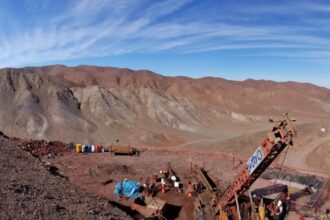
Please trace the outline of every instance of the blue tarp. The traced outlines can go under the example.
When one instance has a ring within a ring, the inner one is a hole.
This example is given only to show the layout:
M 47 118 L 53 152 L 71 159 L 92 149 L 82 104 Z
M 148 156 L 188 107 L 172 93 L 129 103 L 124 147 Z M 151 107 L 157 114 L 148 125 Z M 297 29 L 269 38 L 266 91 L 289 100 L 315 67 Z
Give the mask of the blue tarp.
M 114 191 L 115 195 L 119 196 L 123 195 L 130 198 L 134 198 L 134 199 L 138 197 L 138 193 L 139 193 L 140 186 L 137 182 L 133 181 L 131 181 L 125 180 L 127 181 L 122 181 L 117 183 Z

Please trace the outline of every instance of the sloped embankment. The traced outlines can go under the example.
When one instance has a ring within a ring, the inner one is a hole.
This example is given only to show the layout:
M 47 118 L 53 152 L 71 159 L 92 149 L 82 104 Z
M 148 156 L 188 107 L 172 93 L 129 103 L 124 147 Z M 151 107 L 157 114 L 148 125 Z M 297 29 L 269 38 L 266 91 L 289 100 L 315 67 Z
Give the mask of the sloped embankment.
M 126 219 L 133 219 L 123 211 L 116 207 L 108 200 L 94 196 L 86 192 L 76 188 L 65 178 L 53 175 L 45 169 L 39 160 L 17 146 L 19 143 L 1 135 L 0 136 L 0 171 L 1 175 L 0 186 L 0 219 Z

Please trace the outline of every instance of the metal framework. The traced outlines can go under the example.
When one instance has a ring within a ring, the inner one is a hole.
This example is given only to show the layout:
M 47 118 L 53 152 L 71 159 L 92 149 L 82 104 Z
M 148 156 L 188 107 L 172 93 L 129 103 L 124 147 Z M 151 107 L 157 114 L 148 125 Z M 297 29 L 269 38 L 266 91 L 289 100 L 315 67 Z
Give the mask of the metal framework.
M 271 132 L 268 133 L 266 137 L 263 141 L 261 146 L 259 147 L 248 161 L 246 167 L 243 168 L 237 176 L 231 185 L 227 188 L 225 192 L 221 197 L 219 203 L 220 207 L 223 208 L 235 200 L 235 194 L 239 197 L 244 193 L 267 168 L 275 159 L 288 145 L 292 145 L 292 140 L 296 135 L 296 131 L 293 126 L 291 122 L 295 120 L 290 120 L 287 113 L 286 113 L 283 120 L 275 121 L 271 120 L 269 121 L 277 123 L 273 128 Z
M 216 191 L 216 187 L 213 182 L 210 178 L 207 173 L 204 169 L 205 168 L 201 168 L 196 165 L 195 164 L 193 176 L 204 185 L 207 190 L 211 192 L 215 192 Z

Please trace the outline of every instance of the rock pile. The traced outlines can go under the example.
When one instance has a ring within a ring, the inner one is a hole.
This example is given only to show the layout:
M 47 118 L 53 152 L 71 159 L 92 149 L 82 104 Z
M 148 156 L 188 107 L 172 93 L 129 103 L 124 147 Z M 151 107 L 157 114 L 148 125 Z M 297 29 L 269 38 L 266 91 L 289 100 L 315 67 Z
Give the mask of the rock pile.
M 114 219 L 123 220 L 129 220 L 134 219 L 125 212 L 120 209 L 112 202 L 89 193 L 73 185 L 65 178 L 61 178 L 57 173 L 56 167 L 50 166 L 48 171 L 44 169 L 43 165 L 38 158 L 31 156 L 30 152 L 37 154 L 44 154 L 51 151 L 62 152 L 65 148 L 65 144 L 59 142 L 33 141 L 13 142 L 11 138 L 5 138 L 0 134 L 0 171 L 1 175 L 0 182 L 0 219 L 47 219 L 51 220 L 55 219 L 104 220 Z M 22 147 L 17 147 L 18 143 Z
M 37 140 L 28 140 L 30 141 L 25 141 L 19 146 L 24 150 L 25 150 L 29 152 L 33 155 L 36 156 L 40 156 L 50 154 L 57 154 L 70 151 L 68 147 L 67 148 L 67 144 L 59 141 L 55 141 Z

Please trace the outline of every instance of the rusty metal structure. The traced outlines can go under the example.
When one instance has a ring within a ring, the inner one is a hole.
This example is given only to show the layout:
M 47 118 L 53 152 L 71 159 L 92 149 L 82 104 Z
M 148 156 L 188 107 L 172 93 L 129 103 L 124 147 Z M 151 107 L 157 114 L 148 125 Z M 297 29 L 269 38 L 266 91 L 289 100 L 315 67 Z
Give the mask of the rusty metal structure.
M 215 192 L 216 190 L 216 186 L 209 176 L 208 175 L 204 168 L 201 168 L 196 165 L 195 164 L 193 175 L 197 180 L 203 184 L 206 189 L 210 192 Z
M 225 191 L 223 195 L 220 198 L 218 204 L 222 210 L 227 206 L 231 204 L 235 201 L 235 195 L 240 196 L 244 194 L 257 179 L 269 166 L 276 158 L 288 145 L 292 145 L 292 140 L 296 135 L 296 131 L 292 124 L 294 120 L 290 120 L 286 112 L 283 119 L 278 121 L 271 120 L 269 121 L 275 123 L 275 125 L 272 130 L 272 131 L 268 133 L 266 137 L 247 162 L 246 166 L 240 171 L 232 183 Z

